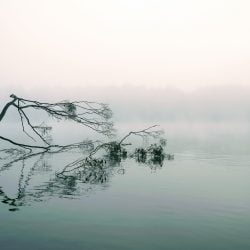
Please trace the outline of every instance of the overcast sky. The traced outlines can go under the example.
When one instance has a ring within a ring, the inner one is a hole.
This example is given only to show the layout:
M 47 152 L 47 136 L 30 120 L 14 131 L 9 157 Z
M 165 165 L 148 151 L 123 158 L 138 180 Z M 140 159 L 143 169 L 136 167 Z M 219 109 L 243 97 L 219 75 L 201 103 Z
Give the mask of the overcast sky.
M 0 88 L 9 90 L 17 86 L 25 88 L 44 88 L 62 86 L 66 88 L 72 86 L 103 85 L 144 85 L 148 87 L 160 87 L 168 85 L 187 90 L 209 85 L 249 85 L 250 79 L 250 0 L 118 0 L 0 0 Z

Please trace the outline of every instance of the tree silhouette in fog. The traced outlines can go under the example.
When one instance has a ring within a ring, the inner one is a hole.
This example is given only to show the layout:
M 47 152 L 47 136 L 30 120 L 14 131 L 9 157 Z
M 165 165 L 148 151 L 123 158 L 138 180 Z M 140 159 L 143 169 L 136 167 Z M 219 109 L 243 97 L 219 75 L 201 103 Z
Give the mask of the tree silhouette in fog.
M 33 144 L 16 141 L 0 134 L 0 140 L 11 145 L 0 150 L 2 163 L 0 169 L 0 173 L 18 164 L 22 164 L 21 170 L 19 178 L 17 196 L 13 198 L 8 197 L 4 191 L 0 188 L 0 194 L 3 203 L 10 205 L 10 211 L 16 211 L 18 207 L 24 205 L 27 200 L 38 200 L 45 196 L 49 196 L 54 194 L 61 195 L 70 195 L 77 192 L 77 182 L 92 184 L 102 184 L 108 182 L 111 177 L 114 173 L 124 174 L 125 170 L 121 165 L 121 162 L 128 157 L 136 159 L 136 161 L 149 166 L 159 166 L 161 167 L 164 159 L 173 159 L 173 156 L 164 153 L 164 149 L 166 142 L 163 131 L 158 129 L 157 125 L 152 126 L 139 130 L 130 132 L 120 139 L 115 139 L 115 131 L 112 120 L 112 112 L 107 104 L 87 101 L 65 101 L 53 103 L 42 102 L 21 98 L 12 94 L 9 102 L 5 104 L 0 114 L 0 122 L 3 122 L 6 114 L 10 108 L 15 109 L 20 120 L 22 131 L 28 137 L 33 140 Z M 36 112 L 42 111 L 50 117 L 62 121 L 68 120 L 77 123 L 106 137 L 106 143 L 99 140 L 94 141 L 89 139 L 65 145 L 53 144 L 50 133 L 53 128 L 44 123 L 37 125 L 31 119 L 31 111 Z M 34 192 L 28 192 L 27 188 L 34 175 L 38 173 L 37 168 L 40 167 L 40 171 L 48 171 L 48 164 L 45 159 L 50 155 L 74 151 L 75 150 L 80 150 L 80 158 L 65 165 L 47 182 L 41 185 Z M 153 139 L 154 143 L 146 147 L 139 147 L 130 152 L 128 148 L 132 144 L 127 142 L 130 136 L 137 136 L 145 140 Z M 35 160 L 30 168 L 29 173 L 25 176 L 24 171 L 27 161 L 34 158 Z

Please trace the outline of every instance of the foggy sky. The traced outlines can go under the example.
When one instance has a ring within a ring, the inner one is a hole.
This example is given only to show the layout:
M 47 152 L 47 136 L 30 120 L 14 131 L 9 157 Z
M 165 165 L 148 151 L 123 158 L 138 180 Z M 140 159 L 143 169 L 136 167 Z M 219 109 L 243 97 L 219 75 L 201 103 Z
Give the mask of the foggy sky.
M 157 87 L 172 86 L 186 90 L 192 90 L 200 86 L 223 85 L 249 85 L 250 75 L 249 71 L 250 61 L 250 28 L 250 2 L 246 0 L 212 0 L 208 1 L 196 0 L 93 0 L 89 1 L 81 0 L 0 0 L 0 86 L 10 90 L 17 86 L 28 89 L 33 88 L 74 87 L 82 88 L 91 85 L 103 86 L 122 85 Z
M 210 119 L 214 120 L 229 119 L 249 119 L 249 106 L 248 95 L 250 88 L 250 17 L 249 13 L 250 2 L 246 0 L 212 0 L 208 1 L 196 0 L 95 0 L 89 1 L 81 0 L 0 0 L 0 103 L 2 107 L 11 93 L 33 99 L 56 101 L 67 99 L 83 99 L 108 102 L 114 110 L 118 120 L 131 119 L 161 120 L 172 119 Z

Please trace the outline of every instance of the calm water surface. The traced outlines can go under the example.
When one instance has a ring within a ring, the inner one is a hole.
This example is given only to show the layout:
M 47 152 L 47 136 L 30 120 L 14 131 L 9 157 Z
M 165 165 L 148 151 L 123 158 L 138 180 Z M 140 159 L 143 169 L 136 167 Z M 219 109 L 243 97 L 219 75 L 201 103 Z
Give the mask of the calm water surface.
M 174 161 L 167 161 L 161 166 L 150 166 L 138 163 L 131 159 L 124 161 L 119 165 L 114 166 L 107 172 L 107 181 L 102 183 L 82 183 L 78 181 L 61 181 L 55 180 L 55 172 L 67 163 L 79 157 L 77 154 L 54 155 L 44 159 L 36 159 L 14 165 L 0 172 L 1 199 L 0 210 L 0 249 L 68 249 L 105 249 L 109 250 L 116 249 L 222 249 L 250 249 L 250 153 L 249 130 L 229 126 L 225 129 L 216 125 L 209 129 L 197 127 L 190 129 L 180 126 L 177 131 L 174 125 L 166 125 L 167 136 L 169 141 L 167 151 L 176 155 Z M 6 201 L 6 196 L 13 198 L 21 197 L 18 211 L 9 211 L 13 206 Z

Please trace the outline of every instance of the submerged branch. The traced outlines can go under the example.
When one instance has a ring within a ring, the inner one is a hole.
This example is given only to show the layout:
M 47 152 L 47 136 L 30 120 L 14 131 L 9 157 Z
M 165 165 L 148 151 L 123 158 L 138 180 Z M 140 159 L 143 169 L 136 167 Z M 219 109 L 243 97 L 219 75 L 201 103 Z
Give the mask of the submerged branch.
M 173 158 L 173 156 L 165 154 L 163 149 L 166 145 L 166 140 L 163 136 L 163 131 L 157 129 L 158 125 L 151 126 L 137 131 L 131 131 L 119 140 L 104 142 L 87 140 L 80 142 L 65 145 L 51 144 L 46 136 L 52 128 L 43 123 L 39 125 L 34 125 L 27 110 L 42 111 L 51 117 L 60 120 L 69 120 L 80 124 L 102 135 L 110 136 L 114 133 L 113 124 L 111 120 L 112 112 L 106 104 L 86 101 L 75 101 L 71 102 L 67 101 L 52 103 L 40 102 L 26 99 L 11 95 L 12 100 L 6 104 L 0 114 L 0 123 L 11 106 L 16 109 L 18 113 L 22 127 L 22 131 L 30 138 L 34 141 L 34 145 L 17 142 L 4 136 L 0 135 L 0 140 L 12 144 L 13 148 L 4 149 L 0 151 L 6 157 L 0 158 L 0 160 L 9 161 L 1 166 L 0 171 L 3 171 L 14 164 L 22 161 L 23 165 L 19 185 L 19 196 L 15 199 L 8 198 L 0 188 L 0 196 L 4 197 L 3 201 L 14 206 L 17 201 L 22 201 L 25 196 L 25 190 L 34 171 L 39 161 L 47 155 L 66 152 L 76 149 L 81 149 L 83 155 L 78 159 L 64 166 L 48 184 L 43 187 L 41 192 L 53 192 L 53 188 L 66 185 L 73 190 L 76 184 L 76 180 L 80 180 L 85 183 L 106 183 L 112 174 L 116 166 L 120 166 L 123 159 L 130 157 L 141 163 L 149 165 L 156 165 L 161 167 L 164 158 L 169 159 Z M 158 141 L 146 148 L 138 148 L 133 152 L 128 153 L 127 146 L 132 145 L 127 140 L 132 136 L 138 136 L 144 139 L 149 139 Z M 20 186 L 23 181 L 24 163 L 27 160 L 35 157 L 40 156 L 39 160 L 33 165 L 23 188 Z M 125 169 L 119 168 L 123 174 Z M 38 136 L 40 143 L 35 140 Z M 39 197 L 40 193 L 33 196 Z M 30 134 L 25 128 L 29 128 Z

